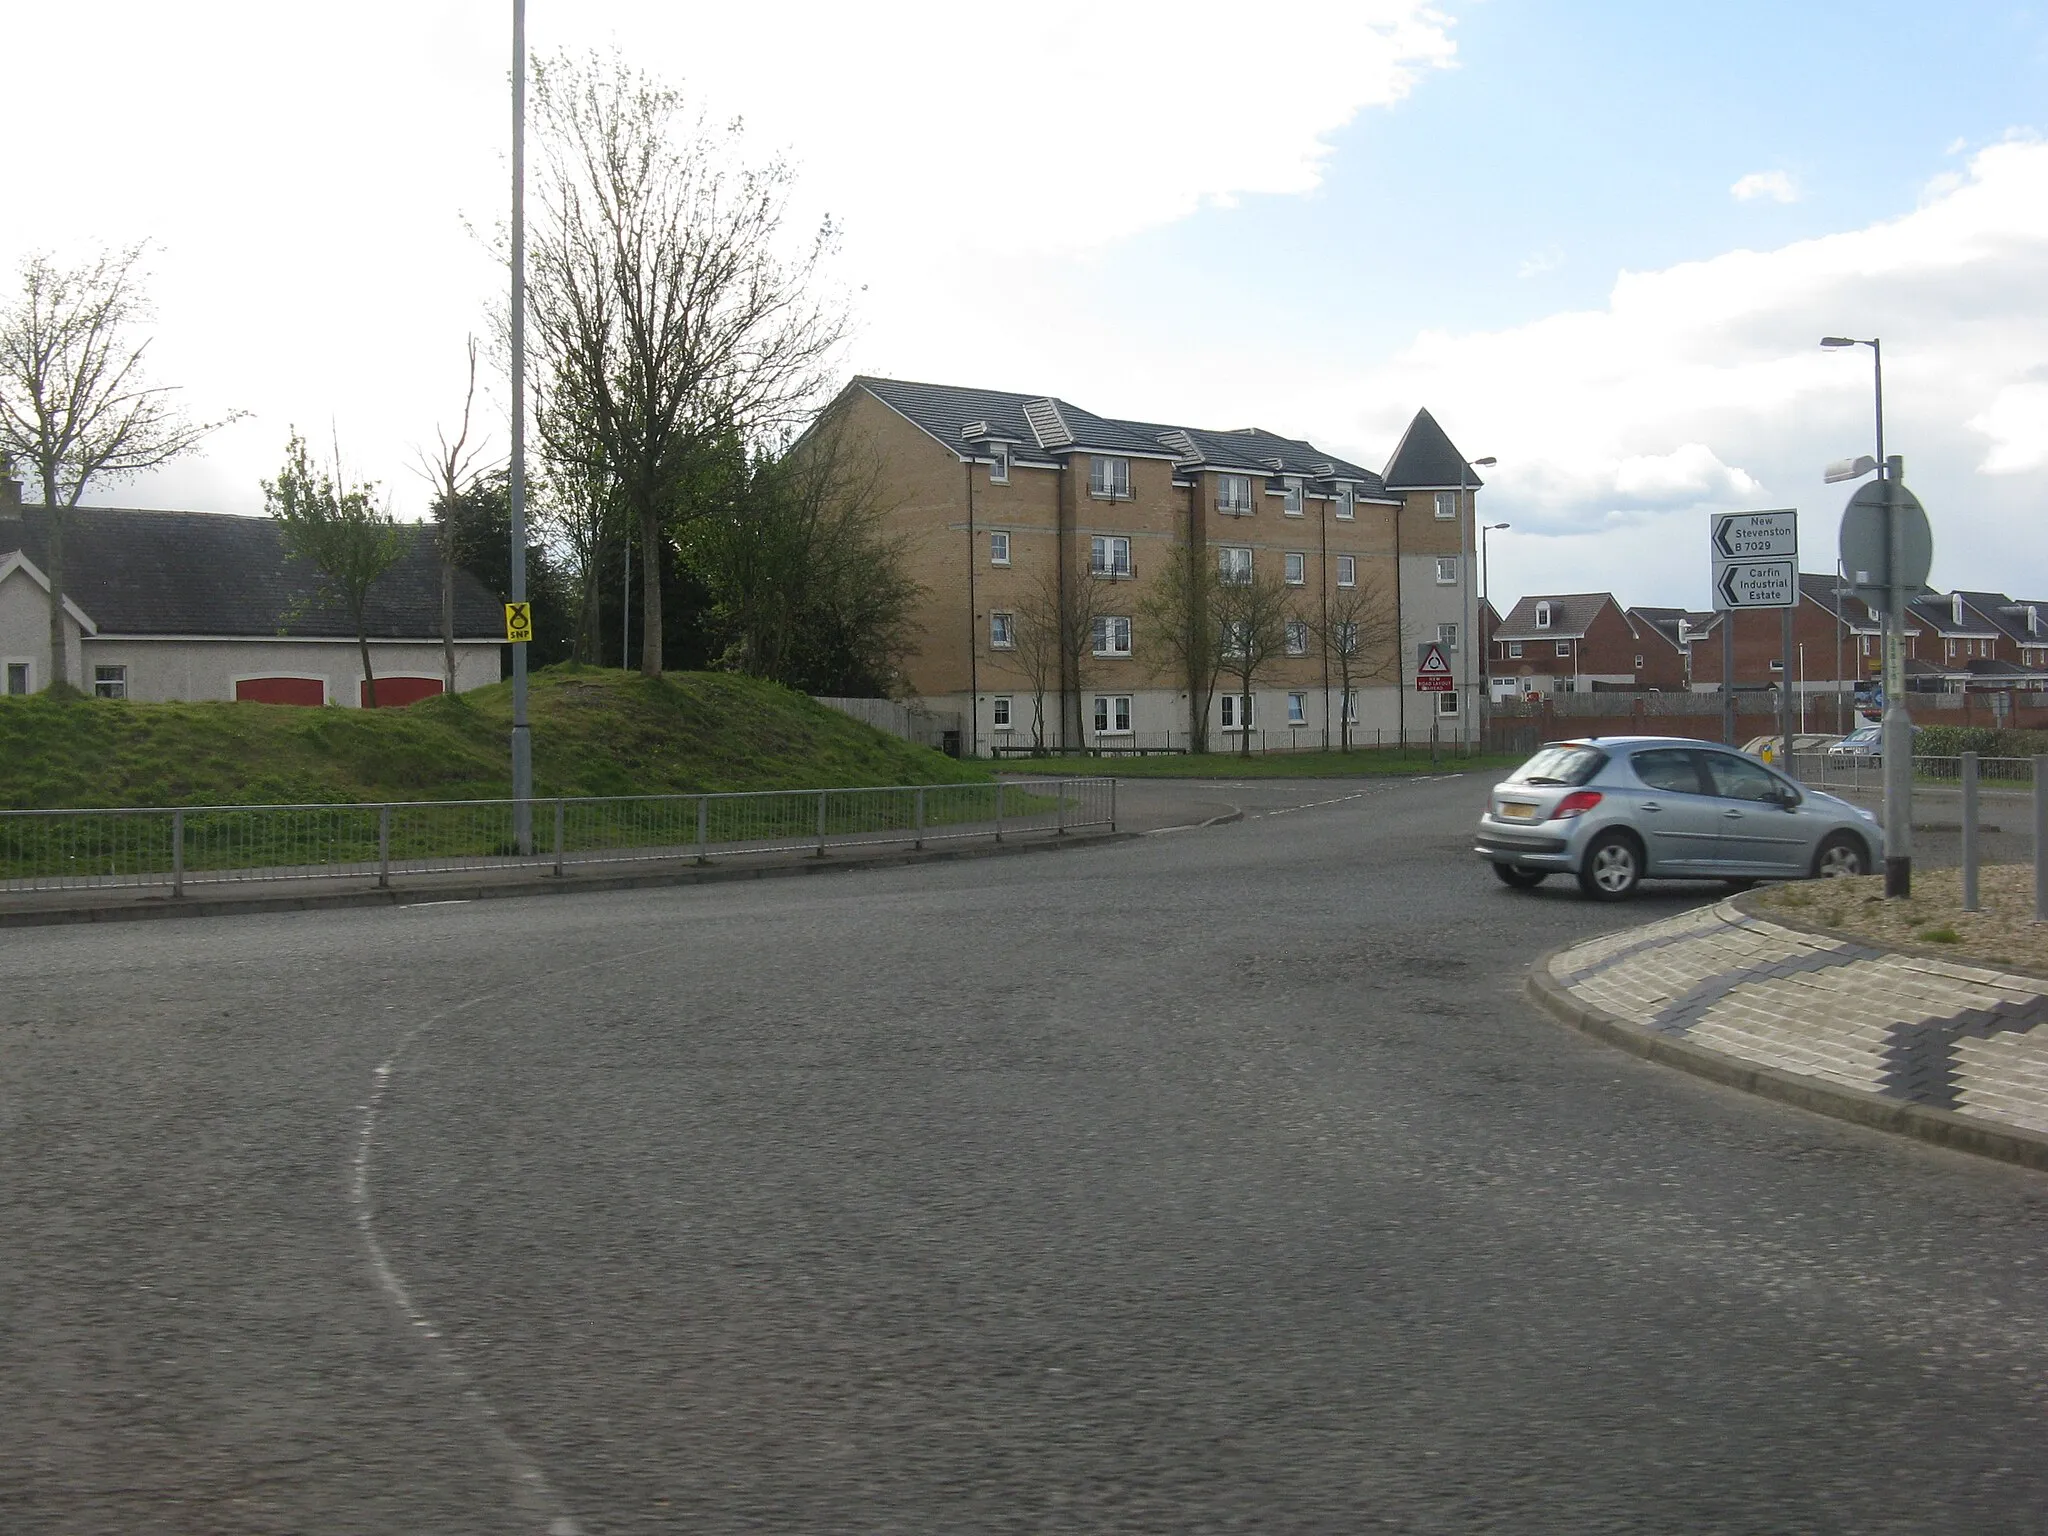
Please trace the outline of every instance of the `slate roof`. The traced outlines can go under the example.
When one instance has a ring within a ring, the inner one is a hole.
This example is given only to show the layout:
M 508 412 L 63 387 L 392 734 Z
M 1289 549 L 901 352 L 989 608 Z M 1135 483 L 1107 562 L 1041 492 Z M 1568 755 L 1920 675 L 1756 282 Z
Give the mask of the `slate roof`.
M 65 524 L 65 593 L 92 618 L 101 635 L 279 636 L 355 639 L 355 632 L 340 604 L 321 600 L 317 575 L 307 563 L 287 557 L 276 522 L 267 517 L 80 506 L 70 513 Z M 439 635 L 439 569 L 427 524 L 420 524 L 412 550 L 371 588 L 366 628 L 372 639 L 426 639 Z M 502 638 L 504 617 L 497 598 L 470 573 L 456 570 L 454 634 L 463 639 Z M 47 571 L 46 519 L 42 507 L 28 506 L 0 515 L 0 554 L 17 550 Z
M 1960 594 L 1968 607 L 1987 621 L 1989 625 L 2019 644 L 2032 645 L 2048 644 L 2048 603 L 2017 602 L 2000 593 L 1963 590 Z M 2037 621 L 2037 627 L 2029 629 L 2029 608 Z
M 1492 638 L 1499 640 L 1530 640 L 1583 638 L 1599 609 L 1615 600 L 1609 592 L 1567 594 L 1538 594 L 1522 598 L 1506 616 Z M 1540 628 L 1536 625 L 1536 604 L 1547 601 L 1552 607 L 1550 625 Z
M 1995 638 L 1998 632 L 1995 625 L 1971 611 L 1966 600 L 1960 621 L 1956 616 L 1953 595 L 1936 593 L 1910 599 L 1908 603 L 1908 618 L 1926 624 L 1944 637 Z
M 1676 649 L 1682 648 L 1680 638 L 1680 625 L 1690 620 L 1686 610 L 1680 608 L 1636 607 L 1625 610 L 1625 615 L 1638 630 L 1647 630 L 1658 635 Z
M 1383 472 L 1384 484 L 1394 489 L 1457 489 L 1461 485 L 1474 490 L 1484 483 L 1468 464 L 1429 411 L 1421 408 L 1408 426 Z

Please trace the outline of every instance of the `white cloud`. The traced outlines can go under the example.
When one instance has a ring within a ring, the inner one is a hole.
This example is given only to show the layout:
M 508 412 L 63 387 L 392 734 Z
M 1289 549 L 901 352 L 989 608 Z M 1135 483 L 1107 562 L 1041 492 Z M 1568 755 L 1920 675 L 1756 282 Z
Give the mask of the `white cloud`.
M 1737 201 L 1750 201 L 1766 198 L 1782 204 L 1788 204 L 1798 200 L 1799 192 L 1791 176 L 1782 170 L 1748 173 L 1731 185 L 1730 192 Z
M 1978 468 L 1985 474 L 2006 475 L 2038 469 L 2048 462 L 2048 382 L 2036 380 L 2011 384 L 1997 391 L 1983 411 L 1968 420 L 1966 426 L 1992 440 Z
M 1564 259 L 1562 248 L 1553 244 L 1526 257 L 1517 270 L 1518 278 L 1527 279 L 1548 274 L 1562 266 Z

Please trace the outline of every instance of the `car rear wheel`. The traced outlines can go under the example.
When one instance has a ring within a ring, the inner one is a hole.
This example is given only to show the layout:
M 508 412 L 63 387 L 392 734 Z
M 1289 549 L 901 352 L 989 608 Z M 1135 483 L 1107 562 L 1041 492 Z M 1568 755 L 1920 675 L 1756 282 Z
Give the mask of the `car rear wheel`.
M 1643 855 L 1640 845 L 1626 832 L 1610 831 L 1595 838 L 1588 848 L 1577 877 L 1581 890 L 1588 896 L 1598 900 L 1621 900 L 1634 892 L 1642 877 Z
M 1492 866 L 1495 875 L 1505 884 L 1516 889 L 1531 889 L 1541 884 L 1546 877 L 1546 871 L 1522 869 L 1510 864 L 1495 862 Z
M 1839 878 L 1863 875 L 1869 872 L 1869 859 L 1867 851 L 1861 841 L 1848 834 L 1835 834 L 1826 839 L 1817 851 L 1814 859 L 1813 874 L 1815 878 Z

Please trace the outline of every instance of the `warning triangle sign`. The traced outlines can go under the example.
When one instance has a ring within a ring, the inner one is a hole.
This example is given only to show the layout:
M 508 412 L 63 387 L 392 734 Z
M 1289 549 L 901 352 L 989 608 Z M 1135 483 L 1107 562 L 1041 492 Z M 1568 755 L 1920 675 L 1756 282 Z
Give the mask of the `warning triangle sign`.
M 1423 677 L 1437 676 L 1450 677 L 1452 672 L 1438 644 L 1430 643 L 1421 648 L 1417 669 L 1418 676 Z

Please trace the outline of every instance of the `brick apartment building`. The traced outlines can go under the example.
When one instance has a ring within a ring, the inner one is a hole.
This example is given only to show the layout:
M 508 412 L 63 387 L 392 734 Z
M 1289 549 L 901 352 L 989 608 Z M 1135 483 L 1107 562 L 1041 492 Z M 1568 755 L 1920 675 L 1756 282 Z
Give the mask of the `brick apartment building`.
M 962 752 L 1033 744 L 1038 689 L 1019 647 L 1020 622 L 1051 584 L 1066 608 L 1064 581 L 1090 581 L 1096 615 L 1091 653 L 1046 681 L 1043 723 L 1047 746 L 1190 744 L 1190 683 L 1168 648 L 1146 632 L 1145 599 L 1179 552 L 1192 547 L 1224 573 L 1277 571 L 1299 593 L 1285 651 L 1260 677 L 1248 722 L 1225 682 L 1206 703 L 1209 745 L 1228 750 L 1250 728 L 1260 747 L 1319 746 L 1338 739 L 1345 703 L 1339 677 L 1308 627 L 1326 596 L 1359 590 L 1398 613 L 1403 644 L 1382 644 L 1353 665 L 1353 740 L 1424 738 L 1434 722 L 1449 741 L 1474 733 L 1481 658 L 1468 640 L 1476 619 L 1472 559 L 1477 478 L 1428 411 L 1418 412 L 1383 470 L 1375 471 L 1301 441 L 1258 429 L 1219 431 L 1099 416 L 1055 397 L 863 377 L 853 379 L 830 407 L 879 460 L 891 531 L 906 539 L 912 576 L 925 587 L 921 647 L 904 667 L 908 693 L 927 709 L 958 715 Z M 1440 641 L 1456 673 L 1457 691 L 1433 696 L 1414 693 L 1415 640 Z

